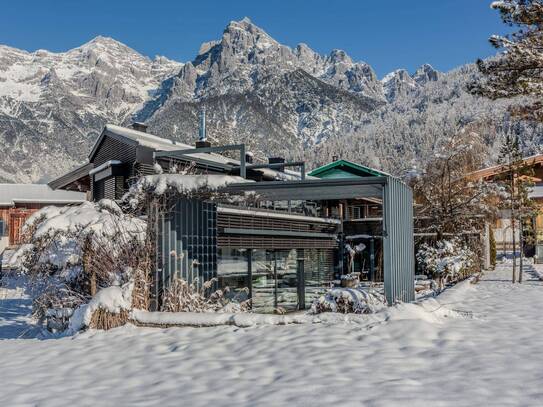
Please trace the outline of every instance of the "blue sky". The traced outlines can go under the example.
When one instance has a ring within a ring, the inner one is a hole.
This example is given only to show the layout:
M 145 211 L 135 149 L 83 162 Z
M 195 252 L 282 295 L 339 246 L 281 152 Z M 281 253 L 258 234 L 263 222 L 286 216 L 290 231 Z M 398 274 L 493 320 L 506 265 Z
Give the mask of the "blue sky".
M 95 0 L 91 1 L 75 0 L 9 0 L 2 3 L 0 18 L 0 43 L 28 50 L 44 49 L 62 51 L 78 46 L 98 35 L 110 36 L 149 56 L 162 55 L 184 62 L 194 58 L 202 42 L 218 38 L 229 21 L 238 20 L 246 16 L 280 42 L 292 46 L 303 41 L 320 53 L 327 53 L 334 48 L 344 49 L 354 59 L 369 62 L 380 77 L 392 70 L 402 67 L 412 71 L 425 62 L 441 70 L 448 70 L 454 67 L 494 53 L 487 40 L 491 34 L 504 32 L 508 29 L 500 20 L 497 12 L 489 8 L 489 0 L 338 0 L 334 1 L 316 0 L 233 0 L 229 1 L 211 0 L 172 1 L 162 0 Z

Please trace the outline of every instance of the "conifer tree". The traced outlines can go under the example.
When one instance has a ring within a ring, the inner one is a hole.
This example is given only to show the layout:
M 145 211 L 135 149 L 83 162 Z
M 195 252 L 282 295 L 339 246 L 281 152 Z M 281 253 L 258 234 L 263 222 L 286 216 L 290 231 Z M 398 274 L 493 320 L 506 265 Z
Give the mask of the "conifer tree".
M 502 0 L 493 2 L 491 7 L 498 10 L 504 23 L 512 27 L 516 27 L 517 31 L 505 36 L 493 35 L 490 39 L 491 44 L 502 51 L 498 56 L 484 60 L 477 60 L 477 66 L 483 75 L 482 79 L 468 85 L 468 89 L 473 93 L 488 97 L 492 99 L 507 98 L 522 96 L 528 96 L 528 100 L 520 100 L 510 111 L 515 115 L 543 123 L 543 104 L 540 99 L 543 94 L 543 0 Z

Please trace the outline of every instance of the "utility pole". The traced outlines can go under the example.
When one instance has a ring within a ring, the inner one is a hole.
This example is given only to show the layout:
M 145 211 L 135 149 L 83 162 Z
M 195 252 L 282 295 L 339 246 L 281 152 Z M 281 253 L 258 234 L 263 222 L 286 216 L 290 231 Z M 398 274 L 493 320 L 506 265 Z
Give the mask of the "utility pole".
M 519 235 L 520 245 L 520 257 L 519 274 L 519 278 L 518 280 L 519 284 L 522 283 L 523 273 L 523 254 L 524 248 L 523 227 L 523 220 L 521 216 L 519 228 L 519 232 L 520 236 Z
M 515 176 L 514 171 L 511 171 L 511 190 L 510 194 L 511 204 L 511 222 L 512 234 L 513 256 L 512 282 L 515 283 L 516 279 L 516 249 L 515 226 L 515 203 L 514 205 L 515 197 Z

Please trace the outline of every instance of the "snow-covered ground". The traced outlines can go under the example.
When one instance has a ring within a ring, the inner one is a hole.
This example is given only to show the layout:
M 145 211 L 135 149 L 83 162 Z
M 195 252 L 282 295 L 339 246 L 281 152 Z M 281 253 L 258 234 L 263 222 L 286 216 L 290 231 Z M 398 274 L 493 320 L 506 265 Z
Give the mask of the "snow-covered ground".
M 157 329 L 128 326 L 106 332 L 91 332 L 59 339 L 0 339 L 1 392 L 0 406 L 35 405 L 46 406 L 101 405 L 188 405 L 193 406 L 260 405 L 479 406 L 543 406 L 543 352 L 541 344 L 543 335 L 543 283 L 527 271 L 525 284 L 512 286 L 510 265 L 503 265 L 489 273 L 476 285 L 464 282 L 446 291 L 437 300 L 427 299 L 420 305 L 402 305 L 374 315 L 324 318 L 323 322 L 274 326 L 265 325 L 243 328 L 232 326 Z M 17 338 L 25 328 L 28 305 L 21 292 L 13 288 L 2 291 L 7 299 L 0 297 L 0 338 Z

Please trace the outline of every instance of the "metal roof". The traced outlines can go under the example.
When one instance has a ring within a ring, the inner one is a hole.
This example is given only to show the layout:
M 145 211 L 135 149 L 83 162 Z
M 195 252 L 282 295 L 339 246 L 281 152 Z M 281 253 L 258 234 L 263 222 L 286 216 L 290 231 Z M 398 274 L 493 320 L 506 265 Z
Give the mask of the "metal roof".
M 173 157 L 175 157 L 175 152 L 183 150 L 193 150 L 194 146 L 163 138 L 157 136 L 149 133 L 110 124 L 106 124 L 101 134 L 94 144 L 89 155 L 89 160 L 91 162 L 104 137 L 108 136 L 131 144 L 144 146 L 152 149 L 158 152 L 171 152 Z M 232 168 L 240 165 L 240 161 L 215 153 L 205 153 L 196 152 L 186 154 L 187 158 L 208 165 L 216 165 L 231 170 Z M 255 170 L 268 177 L 282 179 L 286 178 L 297 179 L 302 178 L 299 172 L 287 170 L 279 171 L 268 168 L 263 168 Z
M 149 133 L 110 124 L 106 124 L 100 136 L 93 146 L 89 155 L 89 160 L 91 161 L 101 142 L 105 136 L 109 136 L 119 139 L 128 140 L 135 144 L 147 147 L 157 151 L 171 151 L 191 149 L 194 147 L 189 145 L 175 141 L 159 137 Z M 196 159 L 203 159 L 223 164 L 235 164 L 235 160 L 216 154 L 204 153 L 194 153 L 188 155 Z
M 494 176 L 499 175 L 508 171 L 507 165 L 497 165 L 474 171 L 466 175 L 467 178 L 476 180 L 490 177 Z M 523 164 L 527 166 L 533 166 L 543 163 L 543 154 L 539 154 L 527 157 L 522 159 Z
M 48 185 L 54 190 L 61 189 L 74 182 L 86 176 L 88 176 L 93 167 L 93 163 L 86 163 L 80 166 L 65 174 L 49 182 Z
M 341 169 L 350 174 L 350 176 L 362 177 L 371 176 L 390 176 L 390 174 L 359 164 L 346 160 L 340 159 L 342 160 L 337 160 L 315 169 L 308 174 L 316 177 L 322 178 L 326 177 L 326 175 L 338 170 Z M 336 178 L 343 178 L 346 176 L 339 176 Z
M 35 203 L 51 203 L 58 204 L 79 203 L 86 200 L 86 194 L 81 192 L 58 190 L 54 190 L 46 184 L 0 184 L 0 206 L 13 206 L 16 202 Z
M 391 177 L 375 176 L 376 177 L 333 179 L 310 179 L 295 181 L 275 181 L 261 182 L 249 184 L 231 184 L 224 188 L 224 192 L 234 192 L 253 191 L 267 199 L 278 201 L 285 200 L 330 200 L 360 198 L 382 198 L 383 192 L 383 188 Z

